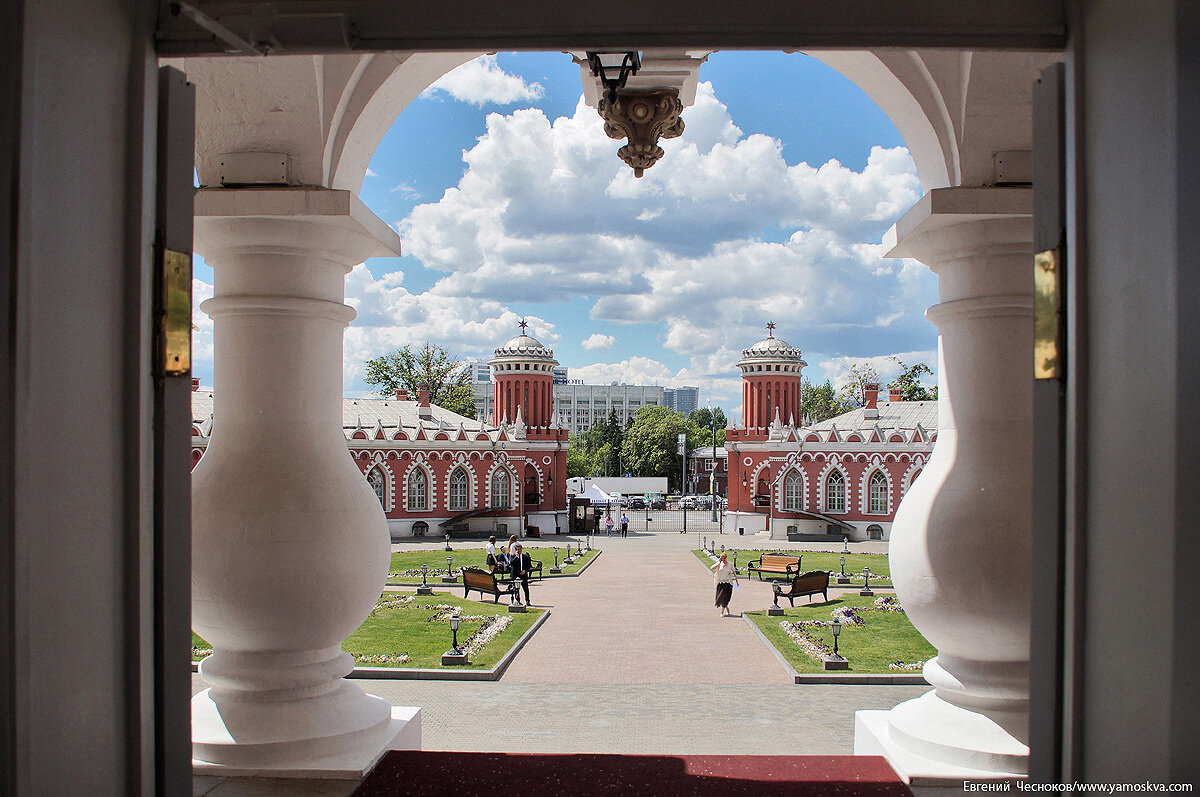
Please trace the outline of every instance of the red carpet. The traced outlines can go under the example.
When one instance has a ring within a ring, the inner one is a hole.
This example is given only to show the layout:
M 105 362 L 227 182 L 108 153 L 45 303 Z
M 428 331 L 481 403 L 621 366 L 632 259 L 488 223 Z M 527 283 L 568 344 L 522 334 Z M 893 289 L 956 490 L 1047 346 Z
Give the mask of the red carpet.
M 711 795 L 746 795 L 756 797 L 812 795 L 864 795 L 868 797 L 911 797 L 911 793 L 881 756 L 738 756 L 692 755 L 687 756 L 574 754 L 567 755 L 395 751 L 388 753 L 355 791 L 353 797 L 481 795 L 649 795 L 653 797 L 707 797 Z

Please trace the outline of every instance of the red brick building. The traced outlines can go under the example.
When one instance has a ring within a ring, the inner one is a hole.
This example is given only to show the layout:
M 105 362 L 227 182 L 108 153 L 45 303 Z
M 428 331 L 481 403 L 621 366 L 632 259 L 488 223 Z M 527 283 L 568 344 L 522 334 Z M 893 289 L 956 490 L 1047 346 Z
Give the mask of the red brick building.
M 725 530 L 730 533 L 769 533 L 773 539 L 848 537 L 857 540 L 888 538 L 897 507 L 927 461 L 937 435 L 937 401 L 904 402 L 894 390 L 887 401 L 880 401 L 878 385 L 867 386 L 865 405 L 824 422 L 798 427 L 801 372 L 805 364 L 799 350 L 774 337 L 770 324 L 767 337 L 745 350 L 738 364 L 743 373 L 743 426 L 727 429 L 725 448 L 728 453 L 729 485 Z
M 464 417 L 430 403 L 427 390 L 414 398 L 400 390 L 393 398 L 343 398 L 343 430 L 351 456 L 377 495 L 386 515 L 391 536 L 462 534 L 506 536 L 524 528 L 537 528 L 541 535 L 567 529 L 566 466 L 567 430 L 559 426 L 552 414 L 551 397 L 553 352 L 523 333 L 498 349 L 494 358 L 496 406 L 507 408 L 498 425 Z M 214 418 L 212 391 L 193 390 L 193 467 L 201 458 L 220 419 Z

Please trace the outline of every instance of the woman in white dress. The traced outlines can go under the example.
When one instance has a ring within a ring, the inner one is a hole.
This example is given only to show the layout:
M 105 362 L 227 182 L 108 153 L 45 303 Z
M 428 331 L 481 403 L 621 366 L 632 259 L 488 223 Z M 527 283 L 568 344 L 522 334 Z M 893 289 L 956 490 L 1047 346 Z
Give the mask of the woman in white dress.
M 722 552 L 718 561 L 709 568 L 714 571 L 716 586 L 715 605 L 720 608 L 721 616 L 730 616 L 728 605 L 731 598 L 734 584 L 738 583 L 736 571 L 732 564 L 728 561 L 726 553 Z

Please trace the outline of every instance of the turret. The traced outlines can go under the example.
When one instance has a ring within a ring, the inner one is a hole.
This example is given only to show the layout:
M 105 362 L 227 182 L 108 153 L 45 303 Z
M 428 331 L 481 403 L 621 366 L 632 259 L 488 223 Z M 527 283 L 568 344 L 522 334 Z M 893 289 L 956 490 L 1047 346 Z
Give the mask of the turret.
M 773 336 L 775 323 L 767 323 L 768 336 L 742 352 L 742 358 L 737 364 L 742 371 L 743 387 L 743 404 L 742 408 L 743 426 L 749 431 L 768 428 L 776 417 L 788 420 L 801 418 L 801 371 L 807 364 L 802 358 L 800 350 Z
M 494 415 L 512 421 L 520 417 L 528 427 L 549 427 L 554 410 L 553 393 L 553 368 L 558 365 L 551 350 L 524 332 L 528 324 L 522 319 L 520 326 L 522 333 L 495 350 L 495 356 L 489 362 L 493 369 L 494 387 Z

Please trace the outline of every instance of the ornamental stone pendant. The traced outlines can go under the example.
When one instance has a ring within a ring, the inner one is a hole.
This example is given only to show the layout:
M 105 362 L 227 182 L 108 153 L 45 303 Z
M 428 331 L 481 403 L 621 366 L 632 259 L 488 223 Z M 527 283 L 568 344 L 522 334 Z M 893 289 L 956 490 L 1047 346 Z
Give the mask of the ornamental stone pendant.
M 665 154 L 658 144 L 659 138 L 676 138 L 684 131 L 684 123 L 680 116 L 683 108 L 676 89 L 654 91 L 618 91 L 614 99 L 602 97 L 598 104 L 598 112 L 605 122 L 604 131 L 609 137 L 617 140 L 628 139 L 628 143 L 617 151 L 618 156 L 634 170 L 635 177 L 639 178 Z

